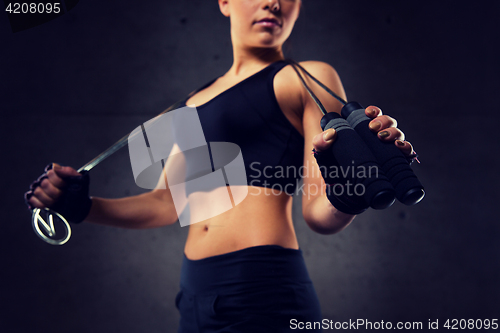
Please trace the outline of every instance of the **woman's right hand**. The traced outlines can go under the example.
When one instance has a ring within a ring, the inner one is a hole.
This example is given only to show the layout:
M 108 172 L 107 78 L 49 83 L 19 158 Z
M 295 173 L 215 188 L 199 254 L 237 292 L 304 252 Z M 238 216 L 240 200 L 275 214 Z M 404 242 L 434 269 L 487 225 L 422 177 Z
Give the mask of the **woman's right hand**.
M 69 222 L 79 223 L 83 221 L 89 213 L 92 202 L 88 194 L 89 190 L 89 177 L 88 172 L 78 173 L 74 168 L 67 166 L 61 166 L 55 162 L 47 166 L 44 173 L 36 180 L 31 185 L 29 191 L 25 193 L 25 199 L 26 203 L 30 209 L 39 208 L 49 208 L 63 215 Z
M 25 193 L 26 202 L 30 209 L 39 208 L 49 208 L 55 204 L 61 196 L 67 185 L 66 181 L 63 179 L 72 176 L 80 176 L 80 173 L 71 167 L 67 166 L 61 166 L 55 162 L 51 164 L 47 165 L 42 175 L 30 185 L 30 190 Z

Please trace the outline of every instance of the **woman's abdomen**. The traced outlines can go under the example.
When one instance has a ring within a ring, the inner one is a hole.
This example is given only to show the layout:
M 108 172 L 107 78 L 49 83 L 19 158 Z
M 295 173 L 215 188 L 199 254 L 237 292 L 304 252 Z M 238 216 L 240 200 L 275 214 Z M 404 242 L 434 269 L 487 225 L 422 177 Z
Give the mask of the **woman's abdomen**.
M 189 201 L 202 202 L 212 202 L 199 211 L 191 210 L 191 221 L 198 221 L 191 224 L 185 248 L 185 253 L 188 258 L 195 260 L 235 251 L 254 246 L 265 245 L 279 245 L 286 248 L 298 249 L 298 244 L 296 238 L 291 216 L 292 197 L 284 193 L 274 193 L 270 188 L 248 187 L 248 193 L 245 199 L 230 209 L 219 214 L 215 212 L 222 210 L 213 199 L 218 194 L 204 192 L 194 193 L 190 195 Z M 203 217 L 211 215 L 214 217 L 200 221 Z M 226 190 L 222 188 L 218 190 Z

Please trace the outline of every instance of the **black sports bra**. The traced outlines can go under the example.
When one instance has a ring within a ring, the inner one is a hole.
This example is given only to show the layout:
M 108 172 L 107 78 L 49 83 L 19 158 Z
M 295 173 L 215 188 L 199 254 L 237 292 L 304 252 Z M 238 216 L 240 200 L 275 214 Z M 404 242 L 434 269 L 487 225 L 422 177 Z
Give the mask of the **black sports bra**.
M 205 138 L 208 143 L 219 142 L 234 143 L 240 147 L 246 174 L 246 184 L 237 184 L 233 183 L 225 185 L 246 185 L 271 188 L 276 192 L 284 192 L 290 195 L 294 193 L 300 180 L 303 167 L 304 139 L 301 135 L 288 120 L 279 106 L 274 91 L 273 83 L 275 75 L 284 67 L 290 63 L 286 61 L 279 61 L 272 64 L 223 92 L 204 104 L 196 107 Z M 187 175 L 199 174 L 198 163 L 191 159 L 187 154 Z M 188 181 L 186 188 L 187 194 L 205 189 L 190 186 Z M 216 170 L 211 154 L 212 166 L 212 171 Z M 184 151 L 182 142 L 178 142 L 180 148 Z M 207 84 L 202 89 L 210 85 L 214 80 Z

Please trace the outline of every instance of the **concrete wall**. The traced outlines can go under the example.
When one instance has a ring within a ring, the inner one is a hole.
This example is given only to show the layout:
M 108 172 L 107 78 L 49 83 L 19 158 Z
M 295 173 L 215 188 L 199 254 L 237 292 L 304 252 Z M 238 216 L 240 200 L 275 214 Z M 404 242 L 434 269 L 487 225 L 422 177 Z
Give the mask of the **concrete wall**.
M 4 14 L 0 14 L 1 61 L 0 73 L 2 130 L 1 207 L 3 212 L 1 249 L 0 294 L 0 332 L 174 332 L 179 318 L 173 302 L 178 289 L 180 265 L 187 229 L 178 226 L 142 231 L 125 230 L 84 224 L 73 227 L 73 237 L 64 247 L 49 246 L 34 235 L 22 195 L 49 161 L 79 167 L 137 126 L 200 85 L 229 69 L 232 59 L 228 20 L 220 14 L 215 0 L 155 1 L 110 1 L 82 0 L 72 11 L 49 23 L 13 34 Z M 321 301 L 325 318 L 337 321 L 357 320 L 422 322 L 426 328 L 429 320 L 444 324 L 446 319 L 493 319 L 499 317 L 499 220 L 494 216 L 499 199 L 498 109 L 499 73 L 497 20 L 500 8 L 497 1 L 481 1 L 465 5 L 450 1 L 352 0 L 348 1 L 306 0 L 286 53 L 297 60 L 321 60 L 332 64 L 340 74 L 349 98 L 366 105 L 375 104 L 399 121 L 399 126 L 418 150 L 422 164 L 413 167 L 428 192 L 423 202 L 410 208 L 398 203 L 386 210 L 365 212 L 340 234 L 324 237 L 309 230 L 301 217 L 296 200 L 294 215 L 299 241 Z M 142 192 L 134 183 L 126 148 L 91 171 L 91 195 L 115 198 Z

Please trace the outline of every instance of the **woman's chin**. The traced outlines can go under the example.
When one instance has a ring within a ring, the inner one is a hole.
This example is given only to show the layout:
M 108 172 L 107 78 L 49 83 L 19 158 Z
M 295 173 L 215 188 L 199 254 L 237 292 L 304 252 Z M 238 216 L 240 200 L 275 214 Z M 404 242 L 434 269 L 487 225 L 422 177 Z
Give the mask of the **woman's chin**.
M 256 48 L 275 49 L 280 48 L 283 44 L 281 41 L 276 38 L 269 36 L 264 36 L 264 37 L 259 39 L 259 40 L 252 44 L 252 47 Z

